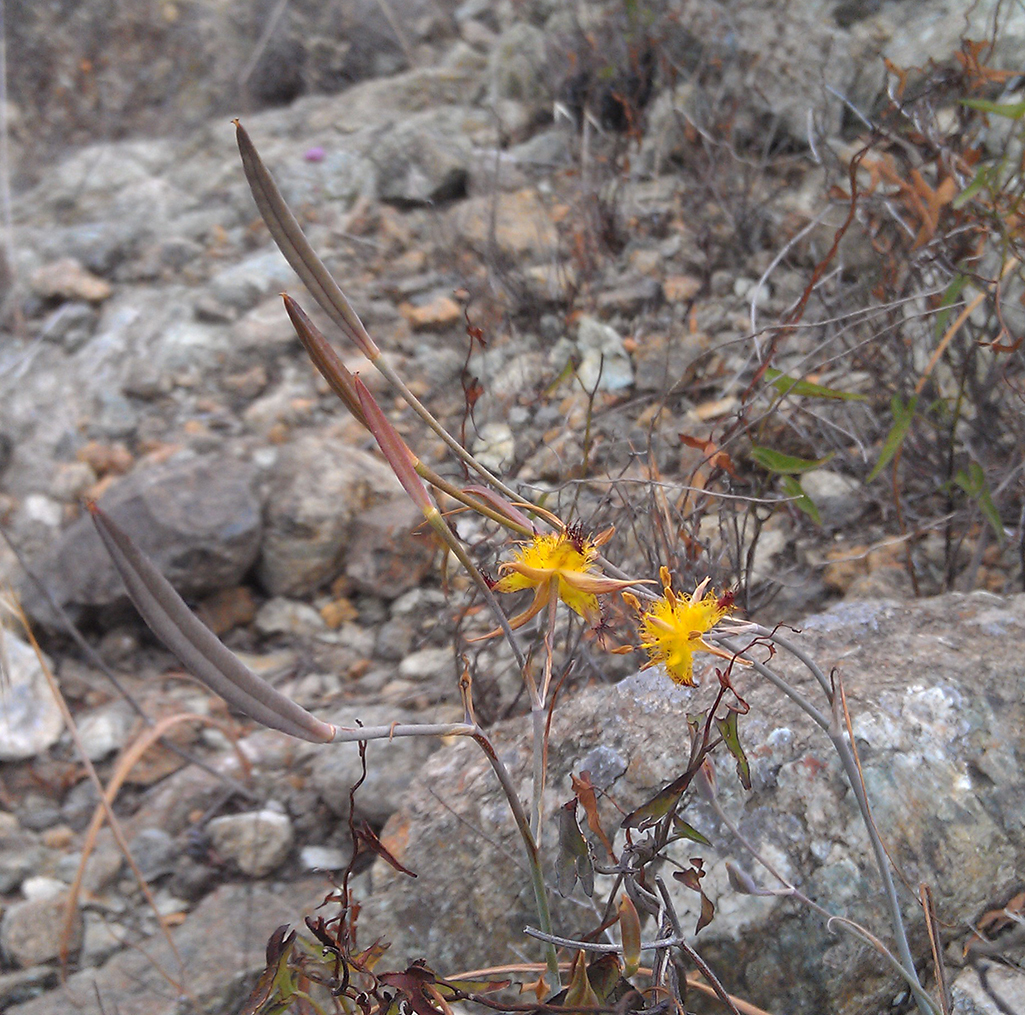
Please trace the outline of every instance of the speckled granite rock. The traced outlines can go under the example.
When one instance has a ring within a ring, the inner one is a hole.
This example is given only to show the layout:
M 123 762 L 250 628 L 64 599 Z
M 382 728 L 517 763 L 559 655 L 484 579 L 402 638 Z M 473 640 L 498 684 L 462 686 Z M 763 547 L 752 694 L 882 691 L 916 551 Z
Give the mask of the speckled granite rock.
M 824 668 L 837 666 L 843 675 L 868 789 L 882 837 L 911 884 L 930 883 L 941 920 L 962 927 L 1016 885 L 1025 866 L 1021 729 L 1025 726 L 1025 661 L 1019 648 L 1025 628 L 1025 595 L 1005 599 L 974 593 L 904 604 L 882 601 L 849 602 L 806 620 L 793 638 Z M 507 808 L 487 765 L 471 743 L 463 743 L 434 754 L 384 831 L 385 844 L 421 876 L 414 883 L 378 862 L 364 913 L 365 932 L 391 940 L 393 960 L 425 954 L 436 968 L 473 968 L 533 952 L 521 929 L 534 921 L 526 879 L 511 860 L 520 849 Z M 753 790 L 740 789 L 729 756 L 716 759 L 721 804 L 749 840 L 811 898 L 888 936 L 864 830 L 829 743 L 795 707 L 749 670 L 736 678 L 752 710 L 741 722 L 741 735 L 752 764 Z M 732 859 L 768 887 L 774 887 L 702 801 L 685 806 L 685 818 L 712 840 L 712 849 L 681 842 L 676 859 L 703 856 L 708 874 L 703 885 L 718 907 L 716 918 L 695 943 L 733 991 L 769 1009 L 798 1015 L 866 1015 L 886 1009 L 900 990 L 873 954 L 850 937 L 826 931 L 820 919 L 789 900 L 737 895 L 728 885 L 723 860 Z M 549 813 L 572 796 L 568 775 L 585 769 L 626 810 L 682 771 L 686 742 L 681 719 L 711 702 L 711 687 L 679 688 L 652 669 L 611 687 L 594 688 L 562 704 L 555 714 L 550 754 Z M 528 759 L 524 723 L 511 721 L 494 731 L 502 755 L 526 792 Z M 557 931 L 574 934 L 594 925 L 587 911 L 554 897 Z M 780 652 L 773 664 L 808 694 L 816 693 L 807 674 Z M 913 948 L 924 958 L 927 949 L 913 898 L 901 895 L 912 926 Z M 693 927 L 696 896 L 680 888 L 676 902 Z M 555 833 L 549 822 L 545 857 L 551 863 Z M 608 806 L 605 827 L 615 829 L 620 817 Z

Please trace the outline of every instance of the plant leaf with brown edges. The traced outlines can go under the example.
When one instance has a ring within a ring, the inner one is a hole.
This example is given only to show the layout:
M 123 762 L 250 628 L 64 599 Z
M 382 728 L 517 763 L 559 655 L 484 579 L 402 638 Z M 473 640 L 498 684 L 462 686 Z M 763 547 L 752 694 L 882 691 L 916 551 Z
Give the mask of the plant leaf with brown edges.
M 738 777 L 743 787 L 747 790 L 751 790 L 750 765 L 739 739 L 738 726 L 738 713 L 731 710 L 725 719 L 716 718 L 715 723 L 724 742 L 730 752 L 735 757 Z
M 406 867 L 388 851 L 371 827 L 366 821 L 362 821 L 356 827 L 356 834 L 359 842 L 367 847 L 397 871 L 417 879 L 417 874 Z
M 289 925 L 278 926 L 269 938 L 266 950 L 266 966 L 240 1012 L 240 1015 L 283 1015 L 291 1006 L 297 986 L 297 972 L 288 966 L 296 935 L 293 929 L 289 934 Z
M 557 887 L 559 893 L 565 897 L 571 893 L 578 879 L 583 890 L 589 898 L 594 894 L 593 871 L 588 846 L 579 828 L 576 817 L 577 800 L 573 799 L 561 807 L 559 813 L 559 849 L 556 861 Z
M 588 827 L 598 838 L 606 850 L 610 858 L 614 858 L 613 848 L 601 826 L 598 810 L 596 795 L 589 771 L 582 771 L 579 777 L 571 773 L 572 788 L 586 815 Z
M 672 811 L 693 779 L 696 770 L 686 772 L 661 790 L 646 802 L 626 816 L 621 823 L 621 828 L 642 828 L 653 824 Z

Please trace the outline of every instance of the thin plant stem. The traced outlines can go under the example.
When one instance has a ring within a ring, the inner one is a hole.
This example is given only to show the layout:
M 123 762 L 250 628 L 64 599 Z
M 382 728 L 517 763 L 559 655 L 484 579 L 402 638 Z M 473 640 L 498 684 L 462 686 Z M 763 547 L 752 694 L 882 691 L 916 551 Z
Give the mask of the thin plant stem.
M 538 917 L 542 932 L 552 936 L 553 930 L 546 887 L 540 861 L 540 853 L 529 822 L 507 768 L 498 756 L 488 738 L 481 731 L 473 737 L 485 754 L 493 769 L 505 794 L 525 848 Z M 547 968 L 553 979 L 553 994 L 561 986 L 558 960 L 555 947 L 549 941 L 545 952 Z
M 753 668 L 786 696 L 793 701 L 828 735 L 830 730 L 830 720 L 803 695 L 795 689 L 786 681 L 764 664 L 756 660 L 748 660 Z M 738 646 L 726 636 L 712 632 L 708 637 L 743 658 L 748 659 L 744 653 L 750 650 L 746 647 Z M 771 638 L 771 631 L 767 636 Z
M 477 743 L 493 769 L 508 803 L 525 849 L 538 917 L 543 933 L 552 935 L 552 925 L 546 887 L 540 861 L 540 853 L 527 816 L 507 768 L 501 760 L 487 736 L 477 725 L 467 723 L 427 724 L 395 724 L 386 726 L 366 727 L 337 727 L 334 742 L 354 742 L 397 737 L 428 736 L 467 736 Z M 554 947 L 550 943 L 546 951 L 546 963 L 554 978 L 555 989 L 559 987 L 558 963 Z
M 762 663 L 752 661 L 753 667 L 811 717 L 825 732 L 838 756 L 848 782 L 851 787 L 867 832 L 882 883 L 884 900 L 894 936 L 901 965 L 920 1012 L 924 1015 L 935 1015 L 935 1005 L 922 986 L 916 972 L 889 860 L 874 823 L 868 798 L 849 744 L 844 735 L 838 713 L 839 701 L 834 689 L 827 683 L 825 692 L 831 706 L 832 718 L 828 718 L 785 680 Z M 795 647 L 765 628 L 758 628 L 759 633 L 793 654 L 810 669 L 817 682 L 821 685 L 825 678 L 820 669 L 801 651 L 794 652 Z M 744 651 L 725 638 L 720 637 L 716 640 L 734 652 Z
M 664 909 L 665 914 L 676 935 L 682 939 L 678 946 L 688 957 L 715 992 L 720 1001 L 735 1015 L 740 1015 L 729 994 L 710 968 L 700 956 L 686 941 L 670 895 L 664 881 L 660 876 L 656 876 L 655 881 Z
M 546 780 L 547 701 L 552 671 L 554 635 L 558 602 L 558 577 L 549 579 L 551 585 L 544 642 L 545 655 L 543 675 L 540 688 L 535 688 L 532 682 L 527 686 L 531 693 L 532 743 L 533 770 L 532 785 L 532 804 L 531 823 L 535 841 L 540 848 L 542 835 L 543 797 Z

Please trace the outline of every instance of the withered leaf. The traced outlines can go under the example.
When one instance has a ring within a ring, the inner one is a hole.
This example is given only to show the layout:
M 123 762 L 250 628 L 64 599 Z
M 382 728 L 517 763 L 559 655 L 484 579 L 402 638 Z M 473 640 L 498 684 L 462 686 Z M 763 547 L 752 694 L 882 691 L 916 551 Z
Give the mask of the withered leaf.
M 582 889 L 589 898 L 593 893 L 593 870 L 587 844 L 580 831 L 576 817 L 577 800 L 573 799 L 561 808 L 559 814 L 559 851 L 556 859 L 557 889 L 564 897 L 571 893 L 575 884 L 579 880 Z
M 692 858 L 692 867 L 673 873 L 674 879 L 682 883 L 687 887 L 699 894 L 701 899 L 701 912 L 695 930 L 695 934 L 709 924 L 714 917 L 715 907 L 702 889 L 700 881 L 705 875 L 703 868 L 703 861 L 699 858 Z
M 611 843 L 601 827 L 595 790 L 591 780 L 590 771 L 582 771 L 579 777 L 571 773 L 572 788 L 586 815 L 588 827 L 599 839 L 610 857 L 614 859 L 614 854 Z
M 355 828 L 358 840 L 383 859 L 396 870 L 413 878 L 419 877 L 416 873 L 406 867 L 390 853 L 367 822 L 362 820 Z

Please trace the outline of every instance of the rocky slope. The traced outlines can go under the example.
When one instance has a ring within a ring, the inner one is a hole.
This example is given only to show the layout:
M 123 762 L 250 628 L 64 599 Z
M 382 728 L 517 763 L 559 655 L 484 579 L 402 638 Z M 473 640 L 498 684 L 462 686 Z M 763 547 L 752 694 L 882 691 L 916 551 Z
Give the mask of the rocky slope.
M 843 147 L 854 107 L 871 114 L 883 88 L 882 51 L 907 66 L 950 55 L 963 25 L 957 3 L 790 4 L 670 4 L 660 11 L 649 57 L 632 45 L 625 5 L 412 2 L 346 5 L 346 22 L 332 21 L 332 5 L 163 4 L 158 25 L 127 4 L 98 36 L 102 5 L 77 5 L 50 38 L 26 4 L 11 78 L 18 177 L 0 364 L 0 497 L 5 531 L 46 592 L 25 574 L 11 546 L 0 547 L 0 576 L 17 589 L 46 646 L 89 757 L 108 779 L 118 751 L 150 721 L 184 711 L 231 722 L 225 707 L 179 671 L 139 625 L 79 505 L 93 496 L 145 547 L 211 626 L 257 670 L 308 707 L 344 723 L 459 716 L 453 639 L 464 621 L 465 589 L 443 583 L 438 556 L 396 481 L 305 360 L 280 304 L 282 289 L 314 308 L 261 225 L 240 168 L 229 121 L 246 91 L 246 125 L 308 233 L 378 341 L 417 392 L 457 427 L 474 390 L 468 441 L 481 458 L 536 494 L 547 492 L 595 528 L 619 524 L 619 558 L 649 566 L 647 509 L 630 486 L 651 478 L 638 453 L 651 446 L 660 475 L 681 485 L 701 454 L 678 439 L 729 416 L 754 373 L 751 334 L 795 304 L 844 210 L 830 207 L 814 152 Z M 135 766 L 117 802 L 135 858 L 173 924 L 202 1009 L 227 1012 L 245 991 L 219 971 L 253 972 L 268 932 L 328 890 L 320 871 L 347 863 L 348 790 L 359 770 L 354 748 L 312 749 L 239 724 L 245 773 L 220 729 L 181 724 L 168 737 L 207 770 L 160 746 Z M 55 984 L 55 909 L 73 878 L 96 800 L 34 658 L 13 631 L 4 637 L 11 678 L 0 770 L 0 1006 L 35 1013 L 68 1007 L 63 993 L 17 1004 Z M 824 517 L 818 530 L 796 511 L 777 512 L 746 560 L 746 585 L 776 593 L 774 616 L 795 619 L 829 597 L 909 593 L 899 547 L 875 546 L 884 527 L 858 481 L 822 468 L 804 478 Z M 96 975 L 107 1010 L 172 1011 L 163 983 L 126 943 L 153 934 L 154 923 L 107 830 L 88 861 L 76 940 L 79 987 Z M 1020 786 L 1015 751 L 987 720 L 963 731 L 947 767 L 991 778 L 964 814 L 995 802 L 993 856 L 955 889 L 957 919 L 968 919 L 1010 888 L 1023 851 L 1004 799 Z M 377 752 L 359 806 L 377 828 L 392 815 L 432 745 L 410 740 Z M 481 706 L 493 720 L 516 708 L 517 681 L 502 653 L 491 648 L 478 660 Z M 1016 629 L 1019 603 L 992 606 L 1013 618 L 962 668 L 989 666 L 986 701 L 1020 676 L 997 650 Z M 717 518 L 708 515 L 700 565 L 729 580 L 750 541 L 731 549 Z M 630 673 L 639 660 L 588 654 L 581 680 L 610 681 Z M 943 601 L 953 640 L 970 645 L 980 609 Z M 735 111 L 717 164 L 701 141 L 727 105 Z M 386 403 L 422 458 L 439 452 L 399 406 Z M 1012 571 L 980 550 L 975 572 L 1002 591 Z M 812 975 L 808 1003 L 856 1012 Z M 239 907 L 261 915 L 236 944 L 224 935 Z M 465 519 L 459 531 L 492 564 L 496 547 Z M 742 985 L 754 996 L 778 1000 L 770 979 L 751 973 Z M 942 538 L 922 541 L 925 566 L 942 571 Z M 978 3 L 968 30 L 982 36 L 995 4 Z M 1016 14 L 999 38 L 1012 53 L 1025 27 Z M 385 390 L 353 350 L 343 353 L 378 395 Z M 853 241 L 843 252 L 856 273 L 872 246 Z M 820 211 L 826 232 L 787 247 Z M 82 629 L 95 656 L 71 641 L 62 613 Z M 32 87 L 43 65 L 60 89 Z M 76 1002 L 93 1011 L 94 992 L 79 988 Z M 481 326 L 487 345 L 474 347 L 468 326 Z M 793 821 L 811 805 L 795 790 Z M 95 140 L 62 150 L 55 137 Z M 949 678 L 964 699 L 973 687 Z

